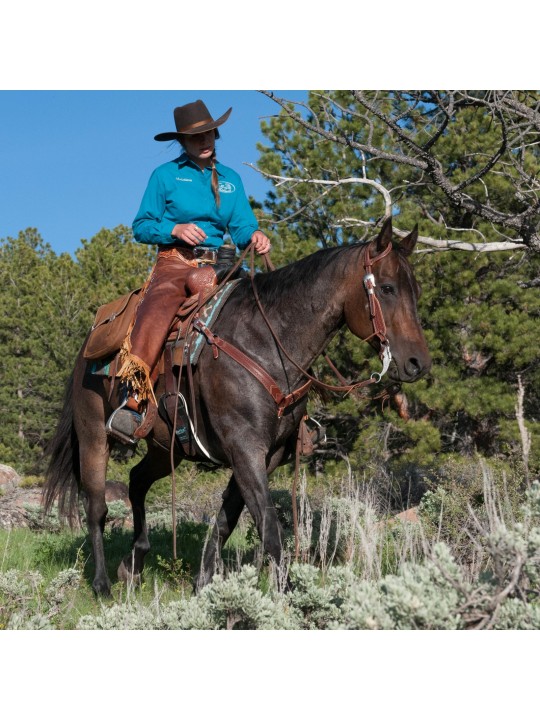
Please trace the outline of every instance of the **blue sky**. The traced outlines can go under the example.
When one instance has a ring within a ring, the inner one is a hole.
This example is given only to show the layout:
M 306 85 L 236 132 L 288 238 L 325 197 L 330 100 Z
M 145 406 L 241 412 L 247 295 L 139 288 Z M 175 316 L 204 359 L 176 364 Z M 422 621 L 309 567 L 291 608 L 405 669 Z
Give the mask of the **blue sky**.
M 243 163 L 256 163 L 259 155 L 255 145 L 264 140 L 260 127 L 261 118 L 279 112 L 279 106 L 262 94 L 254 90 L 178 91 L 97 91 L 21 91 L 0 91 L 0 238 L 12 236 L 29 227 L 35 227 L 56 253 L 73 252 L 80 244 L 81 238 L 90 238 L 103 227 L 110 228 L 120 224 L 130 225 L 137 211 L 150 174 L 155 167 L 178 155 L 176 147 L 166 142 L 156 142 L 153 138 L 156 133 L 174 130 L 173 108 L 201 97 L 214 117 L 219 117 L 232 105 L 232 115 L 221 128 L 221 138 L 217 143 L 218 159 L 239 172 L 244 182 L 247 193 L 261 201 L 272 184 Z M 283 91 L 287 97 L 301 98 L 305 92 Z

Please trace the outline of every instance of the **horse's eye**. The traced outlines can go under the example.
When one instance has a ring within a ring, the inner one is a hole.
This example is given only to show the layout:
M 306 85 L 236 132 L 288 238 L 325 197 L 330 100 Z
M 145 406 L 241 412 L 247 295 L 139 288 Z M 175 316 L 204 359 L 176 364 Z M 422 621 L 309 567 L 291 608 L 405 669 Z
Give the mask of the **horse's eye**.
M 385 295 L 391 295 L 395 294 L 395 291 L 393 286 L 392 285 L 384 284 L 385 285 L 381 285 L 381 293 Z

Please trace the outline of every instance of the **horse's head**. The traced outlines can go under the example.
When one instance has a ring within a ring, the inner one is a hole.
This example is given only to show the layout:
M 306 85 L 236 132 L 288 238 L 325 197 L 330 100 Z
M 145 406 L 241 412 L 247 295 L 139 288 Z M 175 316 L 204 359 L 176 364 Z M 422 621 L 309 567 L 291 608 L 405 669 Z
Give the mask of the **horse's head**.
M 344 307 L 345 319 L 350 330 L 356 335 L 364 339 L 369 339 L 370 344 L 380 352 L 385 348 L 383 343 L 387 342 L 392 358 L 387 375 L 394 381 L 415 382 L 431 369 L 431 359 L 417 312 L 417 302 L 420 295 L 420 288 L 414 276 L 408 257 L 414 249 L 418 235 L 417 227 L 398 244 L 392 245 L 392 226 L 390 218 L 384 224 L 377 239 L 367 245 L 360 255 L 363 267 L 356 270 L 354 291 L 349 293 Z M 363 277 L 357 277 L 360 271 Z

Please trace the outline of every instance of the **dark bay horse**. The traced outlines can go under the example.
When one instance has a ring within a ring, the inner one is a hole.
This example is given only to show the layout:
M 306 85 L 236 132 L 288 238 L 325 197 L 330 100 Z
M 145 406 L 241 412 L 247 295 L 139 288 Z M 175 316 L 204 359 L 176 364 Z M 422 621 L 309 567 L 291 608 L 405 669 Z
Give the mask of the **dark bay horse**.
M 391 221 L 386 221 L 378 237 L 372 242 L 322 250 L 282 268 L 254 276 L 256 292 L 267 319 L 282 344 L 281 350 L 262 317 L 249 278 L 241 280 L 226 302 L 212 331 L 243 351 L 271 375 L 284 393 L 290 393 L 306 382 L 300 368 L 309 368 L 344 323 L 358 338 L 367 339 L 378 353 L 381 341 L 374 335 L 368 288 L 363 282 L 366 272 L 366 258 L 372 258 L 373 293 L 381 307 L 392 359 L 387 375 L 394 381 L 414 382 L 430 369 L 431 361 L 417 313 L 419 288 L 407 258 L 418 240 L 416 229 L 399 244 L 392 245 Z M 253 517 L 265 551 L 279 564 L 282 553 L 282 531 L 269 491 L 268 474 L 293 456 L 298 427 L 306 408 L 306 396 L 295 402 L 279 418 L 274 398 L 254 376 L 222 351 L 216 360 L 211 347 L 205 347 L 192 375 L 195 388 L 198 435 L 212 457 L 233 471 L 200 567 L 199 586 L 210 581 L 221 549 L 235 527 L 245 505 Z M 95 562 L 94 591 L 109 595 L 111 584 L 105 568 L 103 537 L 107 507 L 105 500 L 106 469 L 112 443 L 105 430 L 105 422 L 120 401 L 116 387 L 109 401 L 109 379 L 88 375 L 82 349 L 66 391 L 65 406 L 49 450 L 50 456 L 44 492 L 45 507 L 49 509 L 57 498 L 61 514 L 74 513 L 82 495 Z M 133 551 L 122 560 L 118 573 L 121 580 L 137 579 L 143 571 L 144 558 L 150 547 L 145 519 L 145 496 L 153 483 L 171 472 L 171 435 L 168 424 L 159 417 L 146 440 L 148 454 L 131 470 L 129 487 L 134 523 Z M 154 392 L 158 399 L 164 391 L 164 377 L 159 378 Z M 173 451 L 175 467 L 186 456 L 178 447 Z

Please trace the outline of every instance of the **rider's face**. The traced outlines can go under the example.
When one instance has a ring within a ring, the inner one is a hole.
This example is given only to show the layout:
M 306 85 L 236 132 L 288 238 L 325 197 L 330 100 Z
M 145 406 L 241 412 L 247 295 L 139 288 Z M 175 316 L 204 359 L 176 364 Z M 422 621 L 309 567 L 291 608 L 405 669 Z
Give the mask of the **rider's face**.
M 206 165 L 210 163 L 215 147 L 215 130 L 211 130 L 206 132 L 192 135 L 184 135 L 182 138 L 183 145 L 190 158 L 199 165 Z

